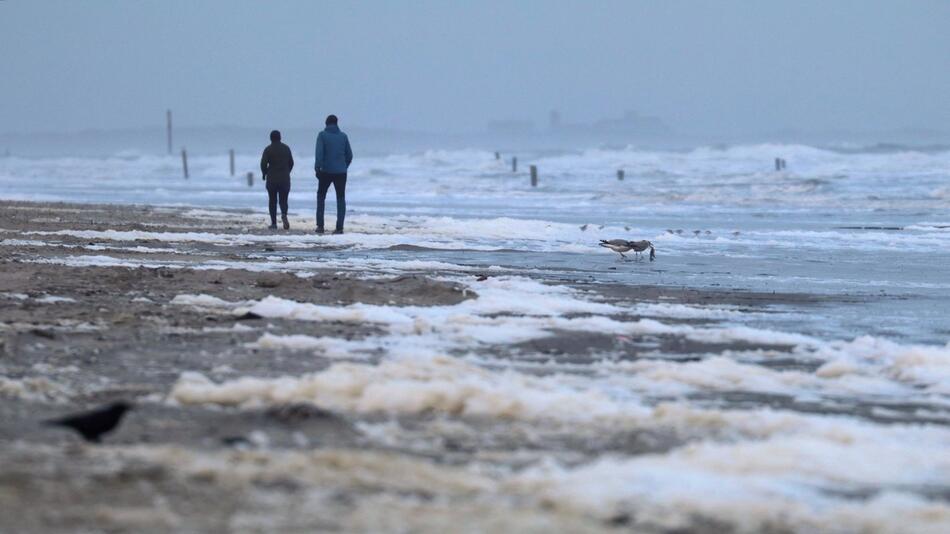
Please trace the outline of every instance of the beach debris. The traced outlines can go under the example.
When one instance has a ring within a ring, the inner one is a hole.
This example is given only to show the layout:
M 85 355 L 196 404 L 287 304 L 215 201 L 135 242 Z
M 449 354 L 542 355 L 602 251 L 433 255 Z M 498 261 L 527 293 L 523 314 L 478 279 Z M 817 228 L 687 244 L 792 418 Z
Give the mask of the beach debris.
M 230 447 L 240 450 L 246 450 L 267 448 L 270 444 L 270 439 L 266 433 L 260 430 L 254 430 L 246 436 L 242 435 L 232 435 L 223 437 L 219 440 L 221 444 Z
M 40 337 L 47 339 L 52 340 L 56 338 L 55 332 L 53 330 L 41 328 L 34 328 L 30 330 L 29 329 L 29 333 L 35 336 Z
M 622 260 L 626 259 L 625 252 L 634 251 L 638 258 L 640 253 L 648 249 L 650 250 L 650 261 L 654 261 L 655 257 L 655 249 L 651 242 L 646 240 L 636 241 L 629 241 L 621 239 L 615 239 L 611 240 L 600 240 L 599 245 L 609 249 L 620 254 Z
M 307 403 L 291 403 L 274 406 L 269 408 L 265 412 L 267 416 L 284 423 L 292 423 L 314 419 L 323 419 L 333 417 L 333 413 L 329 411 Z
M 251 444 L 250 440 L 243 436 L 236 435 L 234 436 L 226 436 L 221 438 L 220 441 L 223 445 L 230 447 L 241 448 L 250 448 Z
M 282 284 L 282 277 L 278 274 L 266 274 L 261 276 L 255 281 L 255 286 L 263 288 L 275 288 Z
M 45 424 L 70 428 L 79 433 L 86 441 L 96 443 L 101 442 L 101 436 L 111 431 L 117 427 L 125 413 L 132 408 L 131 404 L 125 401 L 117 401 L 103 407 L 93 410 L 69 415 L 61 418 L 45 421 Z

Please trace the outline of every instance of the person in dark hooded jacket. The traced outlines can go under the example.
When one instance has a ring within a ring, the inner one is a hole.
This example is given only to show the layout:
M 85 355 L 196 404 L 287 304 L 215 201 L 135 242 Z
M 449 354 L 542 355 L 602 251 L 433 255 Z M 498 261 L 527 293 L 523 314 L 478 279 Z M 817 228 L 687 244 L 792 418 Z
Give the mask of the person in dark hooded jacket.
M 287 216 L 288 206 L 288 199 L 290 188 L 290 174 L 294 164 L 292 153 L 289 147 L 281 141 L 281 133 L 275 130 L 270 133 L 271 144 L 264 149 L 261 160 L 262 179 L 266 181 L 266 187 L 269 199 L 268 205 L 271 223 L 270 229 L 276 229 L 276 207 L 279 199 L 283 227 L 286 231 L 290 227 Z
M 318 134 L 315 152 L 315 174 L 318 179 L 317 206 L 316 220 L 317 225 L 316 232 L 320 234 L 324 233 L 324 217 L 325 201 L 330 185 L 333 185 L 336 194 L 337 216 L 335 234 L 342 234 L 346 209 L 345 192 L 348 168 L 353 159 L 353 155 L 347 135 L 339 129 L 337 116 L 329 115 L 325 122 L 326 128 Z

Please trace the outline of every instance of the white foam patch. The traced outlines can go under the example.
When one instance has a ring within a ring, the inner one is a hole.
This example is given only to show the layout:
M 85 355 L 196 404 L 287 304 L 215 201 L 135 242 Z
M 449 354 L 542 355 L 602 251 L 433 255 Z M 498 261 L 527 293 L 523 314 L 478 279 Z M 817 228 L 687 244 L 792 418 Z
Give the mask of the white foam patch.
M 37 246 L 41 247 L 51 245 L 45 241 L 33 240 L 11 239 L 0 239 L 0 246 Z M 3 230 L 6 232 L 7 230 Z
M 517 322 L 528 317 L 552 318 L 567 313 L 619 313 L 622 309 L 612 305 L 588 301 L 580 298 L 577 292 L 563 286 L 551 286 L 530 279 L 517 277 L 493 277 L 476 287 L 478 297 L 450 306 L 408 307 L 373 305 L 357 303 L 346 306 L 332 306 L 303 303 L 272 296 L 256 301 L 233 303 L 205 295 L 177 295 L 171 303 L 221 309 L 231 308 L 231 313 L 239 315 L 249 312 L 265 317 L 315 321 L 368 322 L 386 325 L 399 333 L 422 333 L 453 325 L 500 326 L 507 321 Z M 497 314 L 515 315 L 520 317 L 485 317 Z M 554 323 L 540 322 L 544 326 Z
M 836 435 L 839 423 L 821 418 L 773 412 L 766 410 L 736 412 L 696 409 L 685 404 L 665 403 L 653 409 L 644 408 L 635 389 L 620 386 L 623 382 L 580 375 L 553 375 L 538 377 L 522 374 L 512 370 L 488 370 L 452 357 L 397 355 L 376 365 L 349 363 L 336 364 L 326 370 L 301 377 L 284 377 L 275 379 L 243 378 L 217 385 L 197 373 L 185 373 L 174 386 L 169 398 L 184 404 L 256 405 L 289 402 L 308 402 L 345 411 L 401 413 L 420 413 L 429 410 L 457 413 L 506 416 L 530 419 L 573 420 L 588 410 L 592 415 L 591 422 L 598 418 L 613 418 L 634 426 L 675 428 L 689 433 L 698 431 L 764 437 L 785 433 L 809 432 Z M 311 339 L 264 340 L 312 347 Z M 715 385 L 713 377 L 706 382 Z M 648 373 L 642 380 L 652 379 Z
M 774 370 L 761 365 L 741 363 L 729 357 L 717 356 L 693 362 L 682 362 L 654 360 L 601 364 L 601 373 L 605 375 L 607 382 L 644 395 L 667 396 L 691 393 L 699 391 L 748 392 L 772 395 L 805 396 L 839 396 L 852 398 L 856 396 L 889 396 L 910 399 L 916 394 L 913 389 L 893 381 L 884 376 L 844 376 L 828 377 L 807 372 L 791 370 Z
M 33 240 L 9 239 L 4 239 L 0 241 L 0 246 L 17 246 L 40 247 L 75 249 L 80 249 L 94 251 L 109 251 L 143 253 L 182 253 L 182 251 L 172 248 L 160 248 L 140 246 L 123 247 L 103 245 L 81 244 L 71 244 L 56 242 Z
M 368 349 L 367 344 L 329 337 L 317 337 L 305 335 L 276 335 L 269 333 L 264 333 L 256 342 L 250 345 L 256 348 L 272 350 L 314 351 L 325 357 L 345 359 L 361 359 L 365 357 L 359 352 Z
M 171 268 L 200 267 L 184 262 L 162 261 L 150 261 L 148 262 L 118 258 L 112 256 L 100 255 L 77 255 L 75 256 L 69 256 L 50 258 L 35 258 L 24 261 L 27 263 L 32 263 L 62 265 L 70 267 L 117 267 L 136 268 L 140 267 L 153 268 L 164 267 Z
M 895 532 L 944 532 L 950 525 L 950 506 L 945 502 L 931 501 L 913 493 L 932 487 L 944 487 L 950 478 L 950 464 L 945 453 L 948 435 L 945 430 L 903 427 L 894 431 L 878 427 L 844 426 L 836 436 L 801 435 L 735 443 L 700 442 L 668 453 L 628 458 L 606 458 L 575 469 L 551 466 L 535 469 L 513 478 L 514 487 L 556 506 L 587 512 L 606 519 L 624 513 L 643 523 L 673 529 L 689 527 L 697 517 L 727 522 L 745 533 L 771 529 L 805 532 Z M 870 499 L 847 499 L 846 493 L 871 491 Z
M 44 377 L 26 377 L 17 379 L 0 376 L 0 397 L 10 397 L 29 401 L 50 402 L 62 402 L 68 400 L 73 392 L 67 387 Z
M 242 406 L 292 402 L 309 402 L 328 409 L 362 413 L 414 414 L 429 411 L 462 415 L 500 417 L 531 420 L 551 418 L 563 420 L 594 421 L 600 418 L 617 416 L 620 407 L 600 394 L 565 388 L 556 378 L 536 378 L 514 373 L 494 373 L 449 357 L 435 357 L 385 361 L 376 366 L 346 363 L 336 364 L 326 370 L 298 378 L 286 377 L 275 379 L 242 378 L 217 385 L 198 373 L 184 373 L 169 393 L 169 399 L 182 404 L 214 404 Z
M 602 251 L 596 244 L 598 239 L 630 234 L 627 229 L 619 227 L 606 227 L 581 230 L 578 225 L 540 220 L 510 218 L 506 217 L 471 219 L 448 217 L 414 216 L 379 217 L 359 214 L 348 217 L 349 230 L 345 235 L 325 236 L 309 234 L 272 234 L 201 232 L 168 232 L 133 230 L 82 230 L 28 231 L 24 235 L 53 236 L 67 236 L 81 239 L 119 241 L 150 240 L 173 243 L 205 243 L 224 246 L 238 246 L 248 244 L 261 244 L 292 249 L 332 247 L 342 246 L 354 249 L 385 249 L 396 246 L 409 245 L 430 249 L 491 251 L 506 248 L 525 250 L 589 253 Z
M 486 269 L 470 267 L 443 262 L 411 260 L 406 261 L 390 260 L 334 259 L 328 258 L 311 261 L 267 260 L 260 259 L 255 261 L 213 260 L 186 258 L 179 260 L 150 260 L 146 261 L 102 255 L 76 255 L 59 257 L 33 258 L 23 261 L 27 263 L 54 264 L 72 267 L 96 267 L 155 268 L 162 267 L 174 269 L 189 268 L 196 270 L 217 270 L 238 269 L 253 272 L 291 272 L 301 277 L 312 277 L 314 270 L 343 270 L 363 273 L 386 274 L 419 271 L 429 272 L 436 271 L 452 272 L 485 271 L 502 272 L 508 269 L 493 267 Z M 171 254 L 178 254 L 183 252 L 173 249 L 161 251 Z M 125 249 L 115 248 L 117 252 Z
M 710 319 L 714 320 L 739 319 L 746 319 L 754 316 L 754 314 L 723 306 L 698 306 L 682 304 L 660 303 L 639 303 L 632 308 L 636 313 L 647 316 L 686 319 Z
M 932 395 L 948 391 L 948 348 L 939 347 L 907 347 L 871 338 L 831 343 L 809 336 L 727 324 L 722 326 L 670 325 L 650 318 L 624 322 L 611 316 L 615 314 L 631 314 L 631 308 L 585 300 L 583 294 L 563 286 L 551 286 L 520 277 L 497 277 L 469 286 L 478 290 L 477 297 L 452 306 L 408 307 L 359 304 L 332 306 L 298 302 L 271 296 L 261 300 L 235 303 L 203 295 L 178 295 L 171 303 L 191 305 L 239 316 L 249 312 L 265 317 L 310 321 L 333 321 L 359 324 L 372 323 L 386 332 L 357 341 L 301 337 L 265 337 L 257 343 L 258 348 L 324 351 L 329 358 L 365 358 L 375 354 L 402 355 L 438 355 L 461 351 L 477 351 L 481 346 L 514 344 L 550 336 L 555 332 L 593 332 L 621 337 L 629 342 L 631 336 L 650 338 L 672 336 L 715 345 L 743 343 L 755 346 L 777 346 L 789 351 L 788 357 L 824 364 L 816 373 L 798 370 L 779 370 L 735 360 L 745 358 L 742 352 L 733 352 L 691 363 L 646 360 L 601 366 L 599 373 L 615 373 L 610 379 L 614 386 L 648 396 L 666 396 L 702 391 L 740 391 L 832 400 L 837 397 L 881 398 L 932 403 Z M 678 316 L 732 317 L 740 312 L 716 307 L 707 311 L 700 307 L 658 306 L 659 311 Z M 564 317 L 571 313 L 591 314 L 578 317 Z
M 178 294 L 169 303 L 177 305 L 191 306 L 203 308 L 224 308 L 233 307 L 234 303 L 219 298 L 204 294 L 197 295 L 193 294 Z
M 161 248 L 141 246 L 125 247 L 121 247 L 101 245 L 81 245 L 77 246 L 69 246 L 70 248 L 75 247 L 93 251 L 104 251 L 127 252 L 151 254 L 184 254 L 187 252 L 174 248 Z M 202 254 L 207 254 L 207 252 L 202 252 Z
M 941 395 L 950 395 L 950 343 L 942 347 L 938 346 L 900 345 L 891 341 L 869 336 L 862 336 L 850 342 L 835 342 L 822 346 L 816 355 L 828 361 L 817 370 L 817 375 L 828 378 L 837 377 L 852 377 L 858 379 L 865 377 L 885 377 L 903 384 L 910 385 L 923 392 Z
M 78 302 L 74 299 L 69 297 L 56 296 L 52 295 L 45 295 L 36 299 L 35 298 L 35 302 L 42 303 L 73 303 Z

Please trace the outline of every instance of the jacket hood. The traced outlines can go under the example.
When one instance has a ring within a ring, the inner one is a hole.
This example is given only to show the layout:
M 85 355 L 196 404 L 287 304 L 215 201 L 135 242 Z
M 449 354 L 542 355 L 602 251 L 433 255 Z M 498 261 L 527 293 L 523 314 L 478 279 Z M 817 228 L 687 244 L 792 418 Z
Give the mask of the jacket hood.
M 333 133 L 339 133 L 340 129 L 338 125 L 327 125 L 324 130 Z

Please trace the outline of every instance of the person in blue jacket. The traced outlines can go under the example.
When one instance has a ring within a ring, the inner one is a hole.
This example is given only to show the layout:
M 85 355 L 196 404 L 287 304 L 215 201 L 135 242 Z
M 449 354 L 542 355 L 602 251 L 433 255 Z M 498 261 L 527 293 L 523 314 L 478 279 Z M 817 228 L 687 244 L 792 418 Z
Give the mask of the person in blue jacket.
M 316 221 L 317 225 L 316 232 L 320 234 L 324 233 L 324 219 L 325 201 L 330 185 L 333 185 L 336 196 L 337 216 L 334 234 L 342 234 L 346 210 L 345 195 L 348 168 L 353 159 L 353 155 L 347 135 L 338 128 L 338 118 L 331 114 L 326 118 L 324 130 L 319 133 L 316 141 L 315 158 L 315 174 L 318 180 Z

